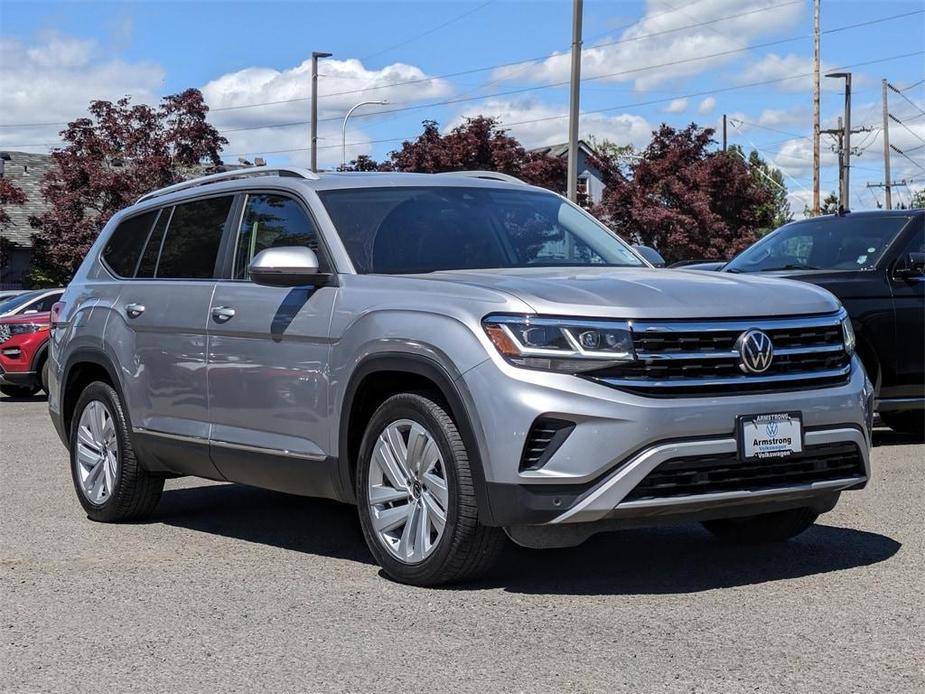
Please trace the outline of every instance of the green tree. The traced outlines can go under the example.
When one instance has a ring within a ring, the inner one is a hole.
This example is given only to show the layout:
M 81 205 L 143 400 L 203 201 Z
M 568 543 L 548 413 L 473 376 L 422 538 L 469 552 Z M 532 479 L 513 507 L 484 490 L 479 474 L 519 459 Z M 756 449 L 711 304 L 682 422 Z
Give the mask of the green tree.
M 779 169 L 770 166 L 760 155 L 757 151 L 753 150 L 746 156 L 741 146 L 733 145 L 728 148 L 727 152 L 739 157 L 748 164 L 749 170 L 756 185 L 766 190 L 769 198 L 759 211 L 759 215 L 767 224 L 758 230 L 758 234 L 762 236 L 793 220 L 793 215 L 791 210 L 783 174 Z

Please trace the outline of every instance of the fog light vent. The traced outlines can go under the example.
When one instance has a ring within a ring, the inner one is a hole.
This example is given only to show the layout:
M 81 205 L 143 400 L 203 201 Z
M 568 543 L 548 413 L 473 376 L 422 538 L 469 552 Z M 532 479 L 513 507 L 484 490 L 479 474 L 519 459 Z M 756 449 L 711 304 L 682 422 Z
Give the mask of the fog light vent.
M 575 426 L 573 422 L 544 416 L 535 420 L 527 436 L 519 468 L 521 471 L 528 470 L 536 470 L 544 466 L 571 433 Z

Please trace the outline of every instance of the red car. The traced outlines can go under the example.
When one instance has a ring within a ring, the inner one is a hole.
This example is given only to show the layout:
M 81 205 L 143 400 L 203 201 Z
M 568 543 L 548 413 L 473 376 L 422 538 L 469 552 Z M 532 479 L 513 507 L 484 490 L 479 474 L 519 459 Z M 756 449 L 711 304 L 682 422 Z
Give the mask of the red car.
M 40 389 L 47 389 L 47 363 L 50 320 L 50 312 L 43 312 L 14 316 L 0 319 L 0 392 L 10 397 L 24 397 L 32 395 Z

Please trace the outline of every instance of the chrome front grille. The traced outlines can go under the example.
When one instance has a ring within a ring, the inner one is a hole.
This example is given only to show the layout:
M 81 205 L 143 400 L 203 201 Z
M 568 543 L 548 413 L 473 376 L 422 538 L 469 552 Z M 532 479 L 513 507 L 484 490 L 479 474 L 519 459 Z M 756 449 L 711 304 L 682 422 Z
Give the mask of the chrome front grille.
M 597 371 L 589 376 L 608 385 L 632 392 L 649 395 L 715 395 L 778 391 L 819 387 L 845 382 L 850 374 L 850 356 L 845 352 L 841 322 L 844 312 L 829 315 L 782 319 L 768 318 L 755 320 L 632 322 L 633 342 L 636 360 Z M 770 337 L 775 351 L 770 366 L 762 373 L 746 373 L 740 365 L 741 356 L 736 343 L 745 332 L 758 329 Z
M 5 324 L 0 324 L 0 343 L 5 342 L 11 338 L 11 332 L 9 326 Z

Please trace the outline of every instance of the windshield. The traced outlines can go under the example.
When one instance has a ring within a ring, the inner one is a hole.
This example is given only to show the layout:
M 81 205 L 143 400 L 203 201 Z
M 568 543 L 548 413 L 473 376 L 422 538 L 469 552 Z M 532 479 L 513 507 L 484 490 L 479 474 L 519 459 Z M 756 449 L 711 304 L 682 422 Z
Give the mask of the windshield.
M 485 188 L 425 187 L 392 187 L 319 191 L 319 195 L 337 229 L 357 272 L 399 274 L 465 269 L 488 268 L 591 266 L 645 266 L 626 244 L 585 214 L 551 193 Z
M 874 267 L 886 249 L 908 221 L 908 217 L 893 216 L 885 217 L 841 217 L 828 216 L 789 224 L 773 232 L 738 255 L 723 269 L 735 272 L 758 272 L 780 270 L 866 270 Z
M 42 292 L 37 291 L 36 291 L 18 295 L 1 302 L 0 303 L 0 314 L 4 314 L 14 310 L 26 304 L 40 296 Z

